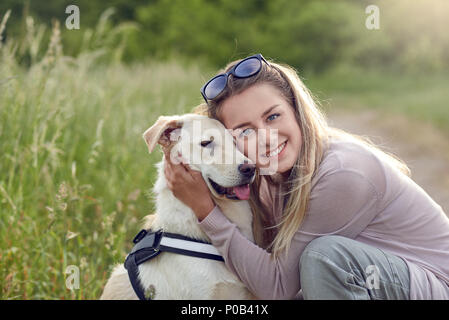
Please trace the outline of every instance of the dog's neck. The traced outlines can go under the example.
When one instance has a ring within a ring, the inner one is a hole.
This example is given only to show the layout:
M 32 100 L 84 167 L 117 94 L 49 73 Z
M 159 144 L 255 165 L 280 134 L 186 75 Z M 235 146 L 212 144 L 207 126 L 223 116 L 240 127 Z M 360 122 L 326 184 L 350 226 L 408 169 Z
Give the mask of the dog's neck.
M 157 230 L 161 228 L 167 232 L 176 233 L 202 240 L 209 241 L 207 235 L 203 232 L 198 224 L 198 220 L 192 209 L 187 206 L 173 195 L 167 184 L 164 172 L 164 160 L 156 165 L 158 169 L 158 178 L 153 188 L 153 192 L 156 197 L 156 213 L 150 228 Z M 252 227 L 252 216 L 249 204 L 245 201 L 233 201 L 220 200 L 216 201 L 223 213 L 231 222 L 235 223 L 242 233 L 253 242 Z

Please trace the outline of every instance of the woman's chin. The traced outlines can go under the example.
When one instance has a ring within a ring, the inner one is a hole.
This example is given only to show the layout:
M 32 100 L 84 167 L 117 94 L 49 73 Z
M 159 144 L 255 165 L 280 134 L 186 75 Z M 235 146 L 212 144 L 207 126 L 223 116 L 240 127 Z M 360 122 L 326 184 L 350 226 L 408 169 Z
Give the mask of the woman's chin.
M 267 163 L 266 161 L 264 162 L 260 162 L 256 163 L 257 168 L 260 170 L 260 174 L 264 175 L 283 174 L 284 172 L 288 172 L 291 168 L 291 166 L 289 167 L 278 161 L 271 161 Z

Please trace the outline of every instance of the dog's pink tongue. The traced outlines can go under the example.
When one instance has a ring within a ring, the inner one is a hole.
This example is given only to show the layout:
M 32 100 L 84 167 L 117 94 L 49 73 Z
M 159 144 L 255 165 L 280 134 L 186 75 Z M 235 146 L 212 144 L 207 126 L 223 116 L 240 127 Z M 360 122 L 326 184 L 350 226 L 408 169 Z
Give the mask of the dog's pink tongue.
M 249 200 L 250 190 L 249 184 L 247 184 L 245 185 L 238 186 L 233 188 L 233 190 L 236 196 L 241 200 Z

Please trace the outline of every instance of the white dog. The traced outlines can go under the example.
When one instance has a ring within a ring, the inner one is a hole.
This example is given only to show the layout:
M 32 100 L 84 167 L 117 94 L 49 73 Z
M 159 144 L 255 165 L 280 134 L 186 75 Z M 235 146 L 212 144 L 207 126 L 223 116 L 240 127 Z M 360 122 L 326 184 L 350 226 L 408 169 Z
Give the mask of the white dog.
M 160 117 L 154 125 L 144 132 L 144 138 L 151 153 L 158 142 L 164 148 L 168 148 L 174 162 L 182 157 L 184 163 L 188 163 L 193 170 L 200 171 L 211 192 L 215 202 L 230 221 L 234 223 L 249 240 L 253 241 L 251 209 L 247 200 L 249 196 L 249 184 L 254 178 L 255 165 L 236 149 L 232 136 L 219 121 L 201 115 L 187 114 L 182 116 Z M 255 298 L 238 278 L 227 269 L 224 262 L 189 256 L 168 252 L 163 252 L 154 258 L 138 266 L 140 284 L 145 291 L 149 290 L 151 299 L 251 299 Z M 158 178 L 153 188 L 156 198 L 156 213 L 150 216 L 152 231 L 162 229 L 166 232 L 174 233 L 209 242 L 208 238 L 198 225 L 197 219 L 192 210 L 176 198 L 166 184 L 163 160 L 157 164 Z M 115 267 L 104 289 L 101 299 L 137 299 L 126 270 L 122 264 Z M 201 160 L 195 162 L 195 157 Z M 229 158 L 233 161 L 224 161 Z

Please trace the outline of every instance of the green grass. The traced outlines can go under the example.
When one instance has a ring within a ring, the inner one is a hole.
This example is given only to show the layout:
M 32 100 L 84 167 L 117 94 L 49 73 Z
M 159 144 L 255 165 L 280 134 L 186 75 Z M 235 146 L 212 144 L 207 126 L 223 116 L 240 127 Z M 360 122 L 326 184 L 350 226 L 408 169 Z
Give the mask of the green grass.
M 98 299 L 112 263 L 122 262 L 131 245 L 130 240 L 139 229 L 142 218 L 153 210 L 149 193 L 155 175 L 154 164 L 162 157 L 159 151 L 149 155 L 142 134 L 161 114 L 184 113 L 199 102 L 199 88 L 204 79 L 197 66 L 188 67 L 173 63 L 155 63 L 149 61 L 142 65 L 126 66 L 116 63 L 106 63 L 97 52 L 85 52 L 78 58 L 69 58 L 50 52 L 25 69 L 19 65 L 12 44 L 0 48 L 0 227 L 0 299 Z M 66 269 L 70 264 L 80 267 L 80 290 L 69 291 L 66 287 Z
M 130 240 L 139 229 L 142 218 L 154 210 L 149 192 L 155 177 L 154 164 L 162 158 L 159 151 L 149 155 L 141 135 L 160 115 L 187 112 L 202 100 L 198 90 L 212 72 L 196 64 L 187 65 L 172 62 L 160 63 L 151 61 L 131 66 L 104 59 L 100 51 L 86 51 L 76 58 L 63 57 L 58 50 L 58 41 L 54 39 L 51 50 L 39 57 L 35 55 L 29 68 L 23 68 L 18 62 L 22 56 L 14 50 L 13 41 L 0 48 L 0 295 L 0 299 L 97 299 L 100 295 L 112 265 L 122 262 L 131 246 Z M 449 125 L 447 76 L 439 75 L 412 77 L 371 73 L 363 75 L 354 71 L 338 70 L 325 75 L 311 76 L 305 81 L 319 97 L 331 102 L 324 107 L 365 107 L 382 108 L 429 119 L 448 132 Z M 66 267 L 74 265 L 80 268 L 80 288 L 72 291 L 66 287 Z M 31 50 L 33 43 L 28 43 L 23 51 Z
M 305 77 L 304 81 L 321 101 L 324 109 L 328 111 L 336 108 L 352 110 L 371 108 L 386 114 L 393 113 L 399 113 L 411 118 L 432 124 L 439 128 L 444 134 L 449 135 L 449 76 L 447 72 L 420 74 L 398 74 L 377 70 L 361 70 L 351 67 L 339 67 L 322 75 Z
M 48 72 L 36 65 L 34 69 L 14 72 L 3 65 L 2 75 L 17 76 L 0 87 L 1 118 L 0 167 L 0 248 L 0 282 L 1 298 L 97 298 L 110 264 L 123 260 L 129 240 L 136 231 L 141 218 L 153 210 L 146 193 L 154 178 L 153 164 L 161 157 L 157 152 L 149 156 L 142 134 L 161 114 L 184 113 L 187 107 L 195 104 L 190 94 L 199 86 L 197 70 L 186 70 L 177 65 L 150 64 L 128 68 L 119 65 L 84 69 L 78 65 L 84 61 L 69 63 L 61 59 Z M 82 266 L 81 289 L 74 294 L 65 289 L 64 271 L 68 265 Z M 78 233 L 76 237 L 67 240 L 68 232 Z

